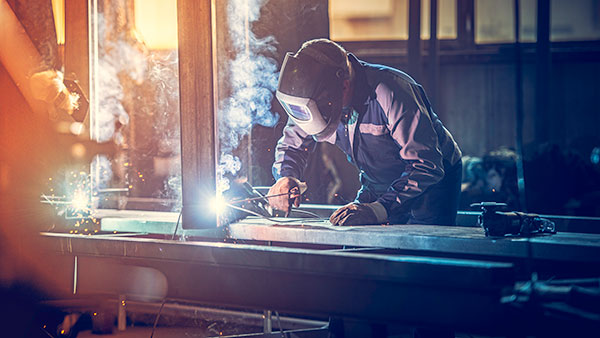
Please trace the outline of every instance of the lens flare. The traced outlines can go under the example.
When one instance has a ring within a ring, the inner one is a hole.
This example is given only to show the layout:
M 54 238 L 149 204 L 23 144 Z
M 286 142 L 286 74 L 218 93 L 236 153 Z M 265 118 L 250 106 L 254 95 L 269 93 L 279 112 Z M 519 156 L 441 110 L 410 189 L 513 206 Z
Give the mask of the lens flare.
M 223 214 L 227 206 L 227 203 L 225 199 L 221 195 L 217 195 L 211 200 L 210 204 L 214 213 L 218 215 Z
M 88 197 L 86 193 L 82 191 L 77 191 L 73 196 L 73 198 L 71 202 L 71 207 L 76 210 L 84 210 L 88 209 L 89 205 L 89 201 Z

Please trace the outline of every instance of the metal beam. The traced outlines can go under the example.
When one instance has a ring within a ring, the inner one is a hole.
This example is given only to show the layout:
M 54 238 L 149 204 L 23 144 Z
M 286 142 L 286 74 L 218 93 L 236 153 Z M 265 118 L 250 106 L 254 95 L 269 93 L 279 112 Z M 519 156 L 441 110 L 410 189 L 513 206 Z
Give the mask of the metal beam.
M 520 210 L 525 212 L 527 211 L 525 187 L 524 169 L 523 164 L 524 153 L 523 146 L 523 125 L 524 121 L 523 102 L 523 76 L 522 57 L 520 39 L 521 16 L 520 9 L 520 0 L 514 0 L 515 36 L 515 101 L 516 107 L 515 111 L 516 139 L 515 141 L 517 157 L 516 161 L 518 194 Z
M 457 38 L 460 42 L 460 44 L 464 49 L 468 50 L 474 48 L 474 32 L 475 28 L 474 11 L 474 0 L 458 0 L 457 3 Z
M 535 140 L 537 144 L 550 141 L 551 135 L 555 135 L 559 128 L 563 128 L 563 124 L 560 123 L 560 118 L 559 114 L 554 114 L 549 103 L 550 97 L 550 83 L 551 79 L 550 75 L 551 65 L 550 40 L 550 0 L 537 0 L 537 32 L 536 55 L 536 107 L 534 123 L 535 133 Z
M 421 15 L 421 0 L 409 0 L 409 33 L 407 50 L 408 58 L 408 68 L 411 76 L 419 82 L 420 81 L 421 65 Z
M 216 216 L 202 209 L 209 199 L 215 196 L 216 188 L 216 129 L 214 87 L 215 72 L 214 47 L 214 23 L 212 19 L 213 4 L 211 0 L 177 0 L 178 24 L 179 73 L 181 126 L 182 180 L 183 208 L 182 224 L 184 228 L 204 228 L 216 226 Z
M 89 48 L 88 19 L 88 0 L 70 0 L 65 2 L 65 35 L 64 58 L 65 76 L 69 78 L 75 78 L 79 83 L 85 95 L 89 98 L 90 94 L 89 82 L 90 78 L 89 65 Z
M 439 73 L 439 42 L 437 34 L 438 8 L 438 0 L 430 0 L 430 28 L 429 51 L 428 59 L 429 73 L 428 89 L 429 95 L 429 99 L 435 107 L 436 106 L 438 89 Z
M 112 293 L 106 285 L 114 284 L 120 287 L 115 291 L 132 290 L 137 292 L 134 296 L 150 299 L 152 295 L 143 295 L 144 287 L 132 277 L 142 268 L 145 274 L 164 275 L 167 282 L 166 298 L 174 300 L 184 299 L 225 306 L 259 309 L 270 309 L 302 315 L 331 316 L 439 327 L 450 327 L 473 332 L 498 330 L 503 309 L 499 303 L 501 290 L 514 284 L 514 273 L 512 264 L 479 261 L 337 252 L 218 243 L 194 242 L 181 243 L 165 240 L 85 237 L 61 234 L 43 234 L 46 247 L 59 256 L 79 256 L 78 278 L 97 282 L 86 289 L 86 283 L 79 283 L 78 296 Z M 123 281 L 131 281 L 133 285 L 123 285 Z

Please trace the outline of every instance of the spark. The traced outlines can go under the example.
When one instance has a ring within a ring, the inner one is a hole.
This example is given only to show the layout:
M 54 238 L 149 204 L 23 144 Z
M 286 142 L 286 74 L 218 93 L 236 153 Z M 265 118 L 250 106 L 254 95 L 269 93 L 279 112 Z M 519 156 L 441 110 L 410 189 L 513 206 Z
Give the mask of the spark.
M 84 191 L 76 191 L 71 202 L 71 205 L 73 209 L 78 210 L 84 210 L 88 209 L 89 201 L 88 197 Z
M 211 207 L 215 214 L 219 215 L 223 213 L 225 211 L 227 204 L 226 200 L 224 199 L 222 195 L 218 194 L 220 195 L 215 196 L 210 202 Z

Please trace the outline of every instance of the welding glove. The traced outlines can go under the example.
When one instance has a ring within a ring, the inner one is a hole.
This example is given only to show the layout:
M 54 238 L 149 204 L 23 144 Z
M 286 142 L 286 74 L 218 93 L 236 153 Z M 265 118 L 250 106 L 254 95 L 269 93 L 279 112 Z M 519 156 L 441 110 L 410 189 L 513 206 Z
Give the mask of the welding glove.
M 350 203 L 336 210 L 330 217 L 330 221 L 332 225 L 340 226 L 361 225 L 373 225 L 386 223 L 388 216 L 385 208 L 380 202 L 374 202 L 372 203 Z
M 285 212 L 285 216 L 288 217 L 292 206 L 299 207 L 301 200 L 301 196 L 307 188 L 306 183 L 302 182 L 294 177 L 282 177 L 276 181 L 276 182 L 270 189 L 267 196 L 276 196 L 274 197 L 268 197 L 269 205 L 275 209 L 280 210 Z

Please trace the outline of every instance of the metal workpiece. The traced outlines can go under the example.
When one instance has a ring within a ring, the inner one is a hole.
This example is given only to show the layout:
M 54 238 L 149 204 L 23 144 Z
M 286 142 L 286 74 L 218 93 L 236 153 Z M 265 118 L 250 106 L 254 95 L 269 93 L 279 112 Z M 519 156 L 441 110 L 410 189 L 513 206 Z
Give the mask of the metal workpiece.
M 403 256 L 390 256 L 356 252 L 338 252 L 222 243 L 184 242 L 136 238 L 99 238 L 57 234 L 43 234 L 47 247 L 57 255 L 78 256 L 77 278 L 78 282 L 77 296 L 101 293 L 133 294 L 136 299 L 154 301 L 161 296 L 172 300 L 182 299 L 240 308 L 271 309 L 287 313 L 358 318 L 383 322 L 399 322 L 423 325 L 438 325 L 483 330 L 493 326 L 494 318 L 502 311 L 499 301 L 503 289 L 511 288 L 514 283 L 513 264 L 480 261 Z M 159 280 L 140 292 L 140 279 L 136 275 L 143 276 L 143 280 Z M 160 282 L 164 275 L 165 283 Z
M 182 230 L 177 233 L 185 237 L 224 240 L 275 242 L 305 245 L 378 248 L 414 252 L 421 254 L 446 254 L 479 259 L 526 260 L 530 259 L 563 262 L 600 263 L 600 235 L 559 232 L 555 234 L 543 234 L 527 238 L 511 236 L 503 237 L 486 237 L 483 229 L 476 227 L 419 225 L 399 225 L 336 227 L 331 225 L 326 220 L 299 218 L 277 218 L 274 222 L 255 217 L 249 217 L 221 228 L 206 230 Z M 102 218 L 102 231 L 120 231 L 173 234 L 177 214 L 162 213 L 155 217 L 148 217 L 143 220 L 126 216 Z
M 587 262 L 600 262 L 600 235 L 592 234 L 561 233 L 550 235 L 541 235 L 528 238 L 516 237 L 486 237 L 482 228 L 421 225 L 406 225 L 335 227 L 307 222 L 270 224 L 255 218 L 249 218 L 229 225 L 229 235 L 235 239 L 347 246 L 379 248 L 399 250 L 470 255 L 474 258 L 487 256 L 491 257 L 513 259 L 532 259 Z

